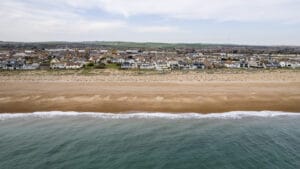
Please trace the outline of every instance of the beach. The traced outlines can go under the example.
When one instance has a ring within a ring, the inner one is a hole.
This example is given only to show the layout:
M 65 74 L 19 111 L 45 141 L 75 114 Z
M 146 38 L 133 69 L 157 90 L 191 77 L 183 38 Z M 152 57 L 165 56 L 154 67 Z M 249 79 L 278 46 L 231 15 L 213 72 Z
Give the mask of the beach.
M 187 72 L 175 72 L 163 73 L 143 72 L 121 71 L 100 70 L 97 72 L 89 72 L 89 74 L 83 74 L 79 72 L 54 72 L 32 71 L 15 73 L 5 72 L 0 72 L 0 113 L 12 113 L 44 111 L 66 111 L 89 112 L 110 112 L 114 113 L 139 112 L 168 112 L 175 113 L 182 112 L 213 113 L 235 111 L 264 111 L 262 110 L 293 112 L 300 112 L 300 71 L 296 70 L 274 70 L 252 71 L 217 71 Z

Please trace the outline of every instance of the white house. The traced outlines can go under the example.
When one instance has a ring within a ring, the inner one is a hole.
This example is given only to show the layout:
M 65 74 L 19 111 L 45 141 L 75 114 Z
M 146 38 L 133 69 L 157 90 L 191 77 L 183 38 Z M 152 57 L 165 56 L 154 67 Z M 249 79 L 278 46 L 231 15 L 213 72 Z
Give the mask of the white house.
M 83 67 L 83 64 L 79 63 L 70 62 L 66 64 L 65 67 L 67 69 L 79 69 Z
M 165 62 L 157 62 L 159 63 L 155 63 L 155 69 L 158 70 L 165 70 L 169 69 L 169 67 L 167 63 Z
M 280 67 L 286 67 L 286 62 L 282 61 L 280 62 L 279 63 Z
M 23 67 L 24 70 L 34 70 L 39 68 L 40 64 L 38 63 L 34 63 L 30 64 L 24 64 Z
M 149 70 L 155 69 L 155 65 L 151 63 L 143 63 L 140 65 L 140 69 Z

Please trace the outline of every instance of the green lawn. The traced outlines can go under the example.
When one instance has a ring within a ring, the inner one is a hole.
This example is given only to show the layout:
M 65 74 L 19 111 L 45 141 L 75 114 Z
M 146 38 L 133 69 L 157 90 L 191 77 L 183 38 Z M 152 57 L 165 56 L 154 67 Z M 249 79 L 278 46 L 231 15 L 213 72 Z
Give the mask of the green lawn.
M 106 63 L 105 68 L 112 69 L 119 69 L 121 67 L 119 65 L 115 64 L 107 64 Z

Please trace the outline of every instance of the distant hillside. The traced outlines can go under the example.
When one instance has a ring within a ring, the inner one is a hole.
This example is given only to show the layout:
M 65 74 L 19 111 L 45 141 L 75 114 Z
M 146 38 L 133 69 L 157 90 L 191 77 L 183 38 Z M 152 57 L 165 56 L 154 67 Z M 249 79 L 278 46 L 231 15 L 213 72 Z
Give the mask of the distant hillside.
M 131 48 L 140 49 L 145 49 L 149 50 L 153 49 L 168 49 L 172 50 L 177 49 L 200 49 L 204 50 L 209 49 L 216 50 L 225 52 L 231 50 L 243 51 L 262 52 L 266 53 L 270 52 L 287 53 L 300 53 L 300 46 L 258 46 L 237 45 L 229 44 L 215 44 L 193 43 L 166 43 L 144 42 L 130 42 L 108 41 L 97 41 L 75 42 L 65 42 L 61 41 L 55 42 L 7 42 L 0 41 L 0 49 L 16 49 L 20 48 L 31 49 L 61 48 L 100 48 L 123 49 L 133 49 Z
M 74 47 L 78 46 L 83 47 L 87 46 L 90 47 L 102 47 L 121 48 L 197 48 L 223 46 L 239 46 L 237 45 L 220 45 L 212 44 L 192 43 L 165 43 L 145 42 L 128 42 L 108 41 L 97 41 L 77 42 L 66 42 L 60 41 L 58 42 L 26 42 L 28 43 L 22 42 L 0 42 L 0 46 L 8 46 L 25 47 L 29 46 L 34 47 Z
M 181 43 L 164 43 L 146 42 L 140 42 L 142 43 L 134 42 L 108 42 L 102 41 L 100 42 L 87 42 L 85 43 L 92 44 L 96 44 L 102 46 L 116 47 L 133 48 L 201 48 L 209 46 L 213 46 L 212 45 L 196 43 L 195 44 Z

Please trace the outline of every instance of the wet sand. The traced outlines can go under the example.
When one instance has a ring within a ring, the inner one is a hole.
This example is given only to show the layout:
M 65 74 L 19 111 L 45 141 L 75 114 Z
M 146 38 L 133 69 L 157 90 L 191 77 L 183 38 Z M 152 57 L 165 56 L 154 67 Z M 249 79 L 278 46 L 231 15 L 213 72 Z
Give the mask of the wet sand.
M 271 73 L 258 72 L 260 73 L 248 74 L 243 73 L 239 74 L 225 75 L 220 74 L 216 75 L 212 74 L 186 74 L 180 75 L 176 74 L 143 76 L 122 75 L 119 79 L 114 75 L 101 75 L 87 76 L 65 75 L 58 76 L 48 75 L 20 75 L 0 76 L 0 113 L 26 112 L 45 111 L 53 111 L 57 110 L 62 111 L 97 112 L 113 112 L 117 113 L 122 112 L 142 111 L 151 112 L 195 112 L 202 113 L 223 112 L 243 110 L 244 111 L 256 111 L 265 110 L 295 112 L 300 112 L 300 73 L 296 72 L 275 72 Z

